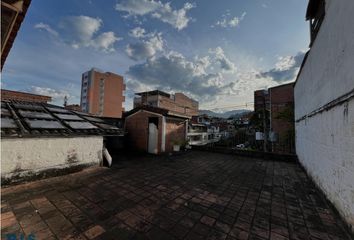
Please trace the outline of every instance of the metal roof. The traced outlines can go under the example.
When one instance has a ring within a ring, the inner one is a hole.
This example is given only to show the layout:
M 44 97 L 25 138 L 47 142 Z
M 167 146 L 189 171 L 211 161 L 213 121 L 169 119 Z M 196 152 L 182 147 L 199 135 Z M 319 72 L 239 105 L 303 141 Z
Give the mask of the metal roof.
M 118 121 L 111 121 L 98 117 L 75 111 L 71 111 L 58 106 L 42 103 L 12 101 L 1 101 L 1 137 L 7 137 L 5 138 L 16 137 L 70 137 L 90 135 L 93 136 L 123 136 L 123 129 L 115 124 Z

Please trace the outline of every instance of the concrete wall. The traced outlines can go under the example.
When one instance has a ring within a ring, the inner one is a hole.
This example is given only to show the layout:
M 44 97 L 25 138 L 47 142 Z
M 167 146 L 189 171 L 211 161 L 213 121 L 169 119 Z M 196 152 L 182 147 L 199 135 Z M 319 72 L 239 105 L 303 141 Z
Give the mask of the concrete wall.
M 296 124 L 296 146 L 298 158 L 307 171 L 349 224 L 354 228 L 354 102 L 353 98 L 328 110 L 319 113 L 301 120 L 301 118 L 345 94 L 350 92 L 354 87 L 354 69 L 353 65 L 354 59 L 354 20 L 353 16 L 354 8 L 354 1 L 350 0 L 326 1 L 326 15 L 318 34 L 314 42 L 304 66 L 295 86 L 295 119 L 299 120 Z
M 74 138 L 27 138 L 5 139 L 1 139 L 1 175 L 2 179 L 21 178 L 25 178 L 33 176 L 42 172 L 54 169 L 60 169 L 77 166 L 78 165 L 98 165 L 102 160 L 103 137 L 76 137 Z

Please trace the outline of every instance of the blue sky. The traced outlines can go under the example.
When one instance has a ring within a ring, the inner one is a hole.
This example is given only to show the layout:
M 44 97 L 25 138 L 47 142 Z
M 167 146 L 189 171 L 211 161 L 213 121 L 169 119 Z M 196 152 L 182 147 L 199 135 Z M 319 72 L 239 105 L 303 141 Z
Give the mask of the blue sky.
M 220 111 L 243 108 L 245 104 L 253 101 L 253 91 L 259 89 L 293 81 L 309 42 L 308 25 L 304 17 L 307 4 L 307 0 L 220 0 L 216 1 L 208 0 L 169 1 L 159 0 L 66 0 L 57 1 L 34 0 L 31 5 L 2 71 L 2 88 L 25 91 L 53 96 L 54 102 L 61 105 L 65 95 L 69 96 L 69 104 L 79 103 L 80 93 L 81 74 L 93 67 L 123 75 L 127 84 L 125 109 L 131 109 L 133 92 L 156 89 L 172 92 L 181 91 L 198 100 L 202 109 L 209 109 Z

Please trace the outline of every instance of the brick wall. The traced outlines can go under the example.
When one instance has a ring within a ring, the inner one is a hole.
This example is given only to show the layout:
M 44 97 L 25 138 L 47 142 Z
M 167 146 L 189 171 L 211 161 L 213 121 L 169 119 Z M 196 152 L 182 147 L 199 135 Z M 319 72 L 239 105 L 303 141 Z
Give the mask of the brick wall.
M 134 149 L 142 151 L 147 151 L 148 149 L 148 121 L 149 117 L 155 117 L 159 116 L 151 113 L 141 111 L 134 114 L 126 118 L 125 123 L 125 130 L 127 133 L 128 142 L 130 146 Z M 162 122 L 162 117 L 160 117 L 159 120 L 158 127 L 159 131 L 158 138 L 158 152 L 161 152 L 161 140 L 162 138 L 161 134 Z
M 178 141 L 182 142 L 186 140 L 186 124 L 184 120 L 172 119 L 174 120 L 166 118 L 166 151 L 168 152 L 173 151 L 173 141 Z
M 294 124 L 284 119 L 279 119 L 279 115 L 285 111 L 293 111 L 294 105 L 294 91 L 293 84 L 287 84 L 272 88 L 269 90 L 271 102 L 271 126 L 273 131 L 278 134 L 278 140 L 274 147 L 274 151 L 279 152 L 290 152 L 294 150 L 293 146 L 295 141 L 292 136 L 289 139 L 289 131 L 294 131 Z
M 1 99 L 2 101 L 7 100 L 13 101 L 11 100 L 20 101 L 35 102 L 46 103 L 50 102 L 52 99 L 51 97 L 42 95 L 33 94 L 24 92 L 14 91 L 9 90 L 1 89 Z

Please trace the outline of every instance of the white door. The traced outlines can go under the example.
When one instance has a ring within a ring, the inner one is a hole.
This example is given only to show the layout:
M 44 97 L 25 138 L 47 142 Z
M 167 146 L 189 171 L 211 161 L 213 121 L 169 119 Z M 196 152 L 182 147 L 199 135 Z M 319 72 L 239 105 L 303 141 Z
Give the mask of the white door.
M 148 144 L 148 152 L 150 153 L 157 154 L 158 152 L 158 131 L 157 126 L 153 123 L 149 123 L 149 127 Z

